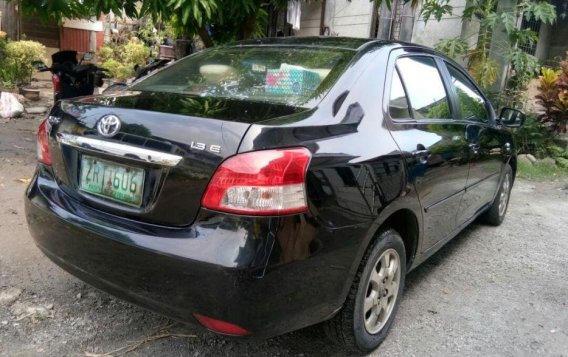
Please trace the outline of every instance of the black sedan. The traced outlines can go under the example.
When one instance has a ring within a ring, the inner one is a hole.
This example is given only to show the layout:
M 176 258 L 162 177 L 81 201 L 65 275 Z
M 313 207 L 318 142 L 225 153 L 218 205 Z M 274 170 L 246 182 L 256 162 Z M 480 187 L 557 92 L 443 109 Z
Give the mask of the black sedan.
M 457 63 L 430 49 L 409 44 L 350 38 L 288 38 L 248 41 L 204 51 L 184 59 L 152 75 L 117 95 L 86 97 L 58 102 L 38 128 L 38 168 L 27 191 L 26 210 L 30 230 L 41 250 L 58 265 L 100 289 L 180 321 L 195 322 L 214 332 L 227 335 L 266 338 L 322 322 L 332 339 L 365 352 L 376 348 L 386 336 L 400 304 L 406 275 L 477 218 L 495 226 L 503 222 L 516 170 L 515 145 L 509 128 L 523 125 L 524 114 L 506 107 L 498 118 L 480 89 Z

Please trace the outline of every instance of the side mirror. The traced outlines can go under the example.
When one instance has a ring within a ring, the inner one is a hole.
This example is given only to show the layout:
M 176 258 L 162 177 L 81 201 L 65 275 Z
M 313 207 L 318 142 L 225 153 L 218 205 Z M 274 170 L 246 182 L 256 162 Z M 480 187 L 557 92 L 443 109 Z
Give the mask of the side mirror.
M 506 107 L 501 110 L 499 119 L 501 124 L 505 126 L 513 128 L 517 128 L 521 127 L 524 123 L 526 119 L 525 113 L 519 110 L 511 108 Z
M 88 61 L 88 62 L 92 61 L 95 57 L 95 53 L 91 51 L 87 52 L 85 52 L 82 57 L 82 61 Z
M 32 64 L 33 68 L 40 72 L 45 72 L 51 70 L 41 61 L 33 61 Z

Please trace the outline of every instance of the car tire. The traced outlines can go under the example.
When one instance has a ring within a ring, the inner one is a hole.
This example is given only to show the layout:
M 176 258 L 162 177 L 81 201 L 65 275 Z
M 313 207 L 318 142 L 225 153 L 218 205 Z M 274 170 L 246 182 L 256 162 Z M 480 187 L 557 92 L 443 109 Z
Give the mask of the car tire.
M 500 182 L 499 190 L 492 204 L 484 214 L 480 218 L 481 222 L 494 226 L 499 226 L 504 221 L 509 201 L 513 180 L 513 172 L 510 165 L 506 165 L 501 183 Z
M 401 300 L 404 286 L 406 271 L 406 259 L 404 243 L 400 235 L 395 230 L 389 229 L 381 232 L 365 253 L 343 308 L 331 320 L 324 322 L 324 329 L 328 337 L 333 341 L 353 351 L 368 352 L 377 348 L 386 337 L 393 322 Z M 391 270 L 386 269 L 388 264 Z M 389 291 L 389 287 L 394 287 Z

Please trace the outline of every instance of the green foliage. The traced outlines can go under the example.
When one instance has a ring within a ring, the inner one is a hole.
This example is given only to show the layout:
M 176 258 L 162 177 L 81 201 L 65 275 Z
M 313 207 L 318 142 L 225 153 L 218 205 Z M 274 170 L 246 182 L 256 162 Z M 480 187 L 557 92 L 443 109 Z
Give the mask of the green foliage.
M 371 1 L 375 1 L 378 7 L 385 3 L 388 8 L 391 9 L 392 4 L 392 0 L 369 0 Z M 404 0 L 404 2 L 405 4 L 410 3 L 412 8 L 416 8 L 420 4 L 421 0 Z
M 173 28 L 170 21 L 166 23 L 162 23 L 162 21 L 156 22 L 152 20 L 150 16 L 147 16 L 139 20 L 140 28 L 135 32 L 137 37 L 148 46 L 150 46 L 151 56 L 156 58 L 159 52 L 159 48 L 164 38 L 174 38 L 174 33 Z
M 498 0 L 469 0 L 462 14 L 462 21 L 478 20 L 480 25 L 480 30 L 477 35 L 477 44 L 475 48 L 468 49 L 465 41 L 459 39 L 443 40 L 436 47 L 453 58 L 465 56 L 468 64 L 468 69 L 476 81 L 485 89 L 491 87 L 497 79 L 497 64 L 489 55 L 493 33 L 502 29 L 507 35 L 508 41 L 501 46 L 511 63 L 511 75 L 507 84 L 508 96 L 518 102 L 520 93 L 538 72 L 538 62 L 536 58 L 520 50 L 518 46 L 534 43 L 537 39 L 537 34 L 530 29 L 519 29 L 517 25 L 517 19 L 520 13 L 528 20 L 535 20 L 552 25 L 556 18 L 555 7 L 546 1 L 536 0 L 517 0 L 517 6 L 511 9 L 503 10 L 498 7 Z M 431 11 L 422 11 L 423 17 L 433 16 L 437 19 L 441 18 L 442 12 L 451 13 L 451 7 L 442 7 L 448 5 L 446 0 L 426 0 L 431 8 L 437 9 L 438 13 Z
M 16 87 L 16 78 L 15 78 L 17 70 L 15 64 L 11 63 L 0 62 L 0 87 L 6 88 L 10 89 Z
M 134 65 L 130 64 L 124 64 L 112 58 L 103 63 L 103 68 L 107 70 L 110 74 L 113 79 L 120 81 L 125 81 L 130 78 L 135 74 Z
M 5 53 L 6 51 L 6 47 L 8 42 L 6 33 L 2 31 L 0 31 L 0 63 L 1 65 L 4 60 L 6 55 Z
M 447 15 L 452 15 L 453 7 L 449 4 L 449 0 L 424 0 L 422 6 L 420 13 L 421 18 L 427 23 L 428 20 L 433 17 L 438 21 L 440 21 L 444 15 L 449 14 Z
M 549 148 L 553 146 L 553 138 L 543 125 L 536 119 L 535 115 L 529 115 L 523 126 L 514 131 L 515 141 L 516 141 L 519 154 L 531 154 L 537 157 L 545 157 L 549 152 Z
M 112 46 L 108 45 L 103 47 L 99 50 L 99 57 L 103 63 L 102 65 L 110 74 L 113 78 L 119 81 L 125 81 L 135 75 L 135 67 L 138 66 L 145 65 L 150 55 L 150 49 L 141 43 L 136 41 L 131 41 L 123 44 Z
M 542 68 L 542 74 L 539 78 L 539 85 L 538 87 L 539 93 L 536 97 L 537 103 L 544 108 L 544 113 L 538 117 L 539 121 L 547 126 L 553 133 L 566 133 L 568 128 L 568 55 L 567 58 L 560 62 L 560 69 L 556 70 L 547 68 Z
M 136 65 L 144 65 L 146 62 L 150 54 L 150 50 L 144 44 L 137 42 L 130 41 L 124 45 L 118 46 L 115 50 L 122 61 L 125 63 Z
M 5 57 L 3 63 L 4 70 L 2 75 L 3 79 L 8 78 L 11 83 L 15 85 L 25 85 L 30 84 L 34 70 L 32 63 L 35 61 L 44 61 L 45 51 L 45 46 L 36 41 L 10 41 L 5 46 Z
M 98 52 L 98 55 L 102 62 L 105 62 L 110 59 L 113 58 L 114 54 L 114 49 L 108 46 L 104 46 L 100 48 Z
M 555 6 L 550 3 L 546 1 L 535 1 L 523 0 L 519 6 L 520 10 L 524 12 L 525 16 L 529 21 L 533 19 L 540 21 L 544 23 L 553 24 L 556 20 L 556 13 Z
M 14 86 L 12 72 L 13 72 L 6 62 L 6 47 L 8 42 L 7 37 L 5 32 L 0 31 L 0 87 L 8 88 L 12 88 Z
M 467 54 L 468 50 L 468 44 L 465 40 L 460 37 L 449 39 L 444 39 L 438 42 L 435 46 L 436 50 L 437 50 L 445 54 L 452 59 L 456 60 L 462 57 Z
M 555 158 L 556 162 L 557 166 L 558 166 L 564 169 L 568 169 L 568 158 L 564 157 L 557 157 Z
M 269 4 L 279 7 L 286 7 L 287 0 L 166 0 L 162 1 L 152 0 L 39 0 L 21 0 L 22 6 L 26 13 L 34 13 L 45 19 L 54 19 L 60 21 L 65 18 L 82 18 L 112 12 L 134 18 L 151 17 L 154 23 L 163 22 L 171 22 L 174 32 L 183 38 L 189 39 L 198 33 L 208 48 L 214 44 L 207 31 L 206 24 L 218 29 L 214 42 L 221 43 L 227 40 L 240 39 L 245 39 L 263 34 L 267 16 L 265 9 Z
M 535 115 L 530 115 L 522 127 L 513 131 L 519 154 L 531 154 L 538 158 L 551 157 L 556 161 L 557 166 L 564 168 L 568 168 L 568 151 L 564 148 L 557 146 L 554 141 L 554 136 L 547 127 L 540 122 Z
M 517 172 L 518 176 L 526 179 L 539 181 L 543 180 L 547 180 L 558 179 L 564 180 L 568 179 L 568 169 L 562 167 L 558 165 L 554 166 L 543 164 L 538 162 L 533 165 L 533 164 L 521 161 L 518 161 Z

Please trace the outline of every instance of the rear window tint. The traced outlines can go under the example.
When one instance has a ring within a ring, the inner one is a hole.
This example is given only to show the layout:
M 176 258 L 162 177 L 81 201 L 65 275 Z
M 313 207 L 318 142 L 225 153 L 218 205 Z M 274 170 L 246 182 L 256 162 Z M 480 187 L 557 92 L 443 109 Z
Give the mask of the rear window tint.
M 300 106 L 315 98 L 322 96 L 337 79 L 353 56 L 354 52 L 349 50 L 321 48 L 287 47 L 265 46 L 267 47 L 233 47 L 212 49 L 186 58 L 155 74 L 133 86 L 132 90 L 145 91 L 170 92 L 204 97 L 227 98 Z

